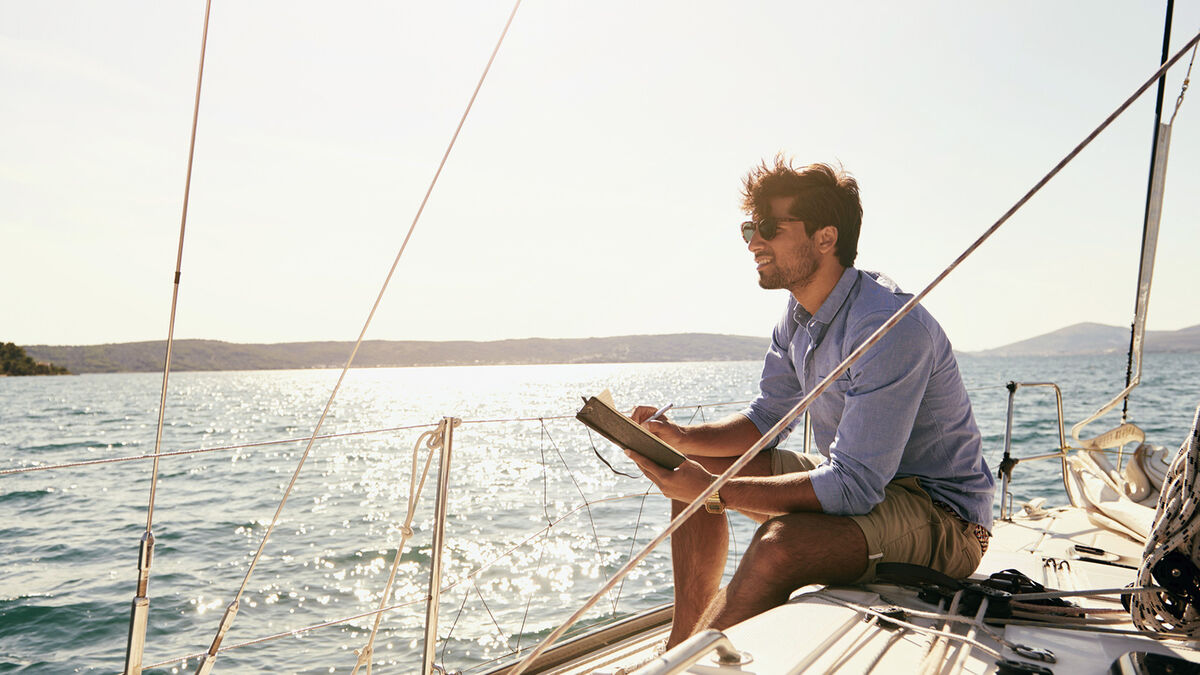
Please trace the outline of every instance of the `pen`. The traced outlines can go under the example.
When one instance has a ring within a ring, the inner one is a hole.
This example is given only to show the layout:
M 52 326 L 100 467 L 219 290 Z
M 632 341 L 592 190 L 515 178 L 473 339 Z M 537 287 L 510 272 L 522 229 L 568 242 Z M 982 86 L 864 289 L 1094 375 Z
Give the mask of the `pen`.
M 673 402 L 660 408 L 651 416 L 644 421 L 652 421 L 656 420 L 674 406 Z

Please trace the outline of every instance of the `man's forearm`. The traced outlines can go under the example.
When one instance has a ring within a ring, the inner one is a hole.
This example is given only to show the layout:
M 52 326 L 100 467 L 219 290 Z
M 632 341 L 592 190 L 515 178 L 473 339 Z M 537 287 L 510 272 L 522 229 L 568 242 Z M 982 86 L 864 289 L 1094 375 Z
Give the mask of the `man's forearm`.
M 806 471 L 772 476 L 734 477 L 718 490 L 726 506 L 735 510 L 751 512 L 768 516 L 776 516 L 800 512 L 822 512 L 822 508 L 816 496 Z
M 679 427 L 680 434 L 673 444 L 686 455 L 720 457 L 739 456 L 762 437 L 754 423 L 743 415 L 736 414 L 722 420 L 704 424 Z

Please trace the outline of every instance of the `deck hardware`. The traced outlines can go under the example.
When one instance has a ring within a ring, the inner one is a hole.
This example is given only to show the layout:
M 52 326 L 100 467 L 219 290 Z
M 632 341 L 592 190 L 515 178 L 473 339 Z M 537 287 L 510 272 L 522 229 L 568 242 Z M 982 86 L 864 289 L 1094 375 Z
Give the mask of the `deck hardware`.
M 1014 652 L 1022 657 L 1047 663 L 1056 663 L 1056 657 L 1052 650 L 1047 649 L 1037 648 L 1017 644 L 1012 649 Z
M 1037 664 L 1029 663 L 1006 659 L 1002 659 L 995 662 L 997 675 L 1053 675 L 1053 671 L 1043 666 Z
M 1138 566 L 1115 562 L 1102 558 L 1075 554 L 1071 559 L 1079 561 L 1105 565 L 1132 570 L 1137 570 Z
M 153 533 L 148 530 L 142 536 L 139 547 L 137 592 L 131 606 L 131 613 L 124 675 L 139 675 L 142 671 L 146 632 L 149 608 L 148 584 L 155 540 Z
M 874 618 L 878 618 L 878 626 L 886 630 L 892 631 L 903 627 L 892 620 L 907 621 L 909 617 L 908 612 L 904 609 L 895 605 L 887 605 L 885 606 L 875 606 L 870 608 L 874 614 L 864 614 L 862 621 L 868 621 Z
M 709 629 L 695 634 L 653 661 L 645 665 L 638 671 L 640 675 L 671 675 L 684 672 L 711 651 L 715 651 L 712 661 L 722 666 L 738 666 L 752 663 L 753 657 L 748 653 L 737 650 L 726 635 L 719 630 Z
M 964 595 L 958 613 L 969 616 L 975 613 L 986 602 L 985 618 L 1008 618 L 1012 616 L 1011 602 L 1013 597 L 1011 593 L 1003 590 L 989 587 L 981 584 L 968 582 L 963 584 Z
M 1061 389 L 1053 382 L 1038 382 L 1020 383 L 1010 380 L 1005 386 L 1008 391 L 1008 398 L 1003 457 L 999 467 L 998 476 L 1001 480 L 1001 507 L 1000 520 L 1011 521 L 1013 496 L 1009 490 L 1013 469 L 1019 462 L 1045 459 L 1058 457 L 1061 463 L 1063 485 L 1072 506 L 1078 506 L 1068 483 L 1068 470 L 1066 459 L 1069 448 L 1066 441 Z M 1056 398 L 1059 444 L 1058 451 L 1029 457 L 1015 458 L 1011 456 L 1011 448 L 1015 394 L 1021 387 L 1052 387 Z
M 1163 596 L 1165 609 L 1177 619 L 1182 618 L 1187 604 L 1194 609 L 1200 608 L 1200 571 L 1187 555 L 1176 550 L 1164 556 L 1151 570 L 1154 579 L 1172 595 Z
M 201 658 L 194 675 L 208 675 L 212 672 L 221 643 L 230 628 L 239 608 L 239 600 L 235 599 L 226 609 L 221 621 L 216 635 L 207 653 Z

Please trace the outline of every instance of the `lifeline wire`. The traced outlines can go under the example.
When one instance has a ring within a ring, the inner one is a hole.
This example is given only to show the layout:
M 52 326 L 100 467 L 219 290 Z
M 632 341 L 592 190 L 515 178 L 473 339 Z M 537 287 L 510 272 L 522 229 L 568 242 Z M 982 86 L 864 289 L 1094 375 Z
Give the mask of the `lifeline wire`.
M 237 591 L 227 610 L 206 658 L 200 664 L 197 674 L 211 670 L 211 664 L 219 649 L 220 642 L 236 614 L 238 603 L 259 560 L 302 469 L 340 388 L 361 344 L 419 221 L 452 150 L 520 6 L 521 0 L 517 0 L 453 134 L 394 260 L 357 339 L 333 389 L 272 519 Z
M 310 436 L 262 441 L 239 444 L 173 451 L 169 452 L 85 460 L 63 463 L 22 467 L 0 470 L 0 477 L 9 475 L 122 462 L 181 456 L 294 443 L 308 441 Z M 411 425 L 318 435 L 315 440 L 324 440 L 374 434 L 385 433 L 437 426 L 436 424 L 419 424 Z M 462 421 L 464 425 L 575 419 L 575 415 L 543 416 L 542 417 L 469 420 Z M 750 401 L 734 401 L 730 402 L 701 404 L 694 406 L 677 406 L 677 409 L 728 406 L 746 404 Z
M 298 635 L 318 629 L 330 627 L 392 611 L 428 601 L 429 595 L 424 593 L 420 597 L 392 604 L 386 607 L 302 627 L 283 632 L 256 638 L 239 643 L 220 647 L 218 651 L 224 652 L 255 645 L 281 638 Z M 468 573 L 460 579 L 445 585 L 442 590 L 451 590 L 468 581 L 473 583 L 476 578 L 485 571 L 520 548 L 545 535 L 550 528 L 565 521 L 584 509 L 582 504 L 565 513 L 542 529 L 532 534 Z M 161 661 L 145 666 L 146 669 L 160 668 L 173 663 L 184 663 L 194 658 L 202 658 L 206 652 L 199 652 Z M 644 498 L 645 492 L 611 497 L 594 500 L 592 504 L 620 501 L 625 499 Z
M 580 608 L 542 641 L 525 660 L 516 665 L 509 675 L 520 675 L 556 640 L 605 594 L 615 585 L 615 581 L 632 570 L 688 518 L 699 509 L 705 500 L 745 467 L 765 446 L 768 442 L 779 434 L 856 361 L 864 355 L 882 336 L 888 332 L 943 280 L 981 245 L 1118 117 L 1189 49 L 1200 42 L 1200 31 L 1175 56 L 1160 66 L 1148 80 L 1144 83 L 1079 144 L 1072 150 L 958 257 L 919 293 L 915 295 L 852 352 L 784 416 L 691 503 L 676 516 L 662 533 L 647 545 L 639 555 L 625 565 Z

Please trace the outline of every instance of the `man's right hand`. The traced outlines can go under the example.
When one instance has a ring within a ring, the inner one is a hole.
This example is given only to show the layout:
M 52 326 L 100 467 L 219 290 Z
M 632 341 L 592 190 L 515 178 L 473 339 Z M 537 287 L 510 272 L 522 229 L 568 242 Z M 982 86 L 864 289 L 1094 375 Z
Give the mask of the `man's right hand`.
M 655 420 L 648 421 L 658 409 L 652 406 L 636 406 L 629 416 L 644 428 L 670 445 L 682 450 L 679 446 L 683 444 L 685 433 L 684 428 L 671 421 L 664 415 Z

